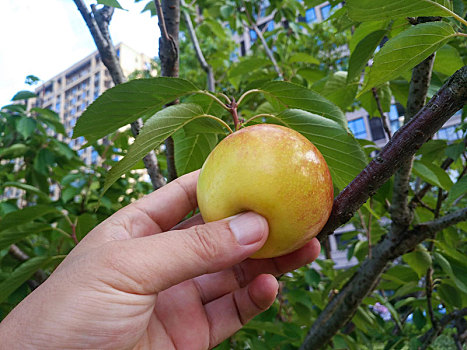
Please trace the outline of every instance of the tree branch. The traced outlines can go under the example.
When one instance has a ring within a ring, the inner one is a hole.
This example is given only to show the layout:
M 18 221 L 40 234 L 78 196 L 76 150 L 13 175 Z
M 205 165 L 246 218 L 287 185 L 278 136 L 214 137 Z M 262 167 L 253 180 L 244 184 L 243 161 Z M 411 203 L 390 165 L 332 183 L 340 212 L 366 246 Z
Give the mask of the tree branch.
M 73 0 L 82 16 L 92 36 L 100 55 L 102 62 L 106 67 L 115 85 L 125 83 L 126 79 L 121 68 L 115 48 L 112 42 L 108 28 L 112 16 L 114 11 L 112 7 L 106 6 L 99 10 L 92 4 L 92 13 L 88 12 L 87 8 L 83 0 Z M 154 151 L 152 151 L 142 159 L 150 177 L 154 189 L 157 189 L 165 185 L 165 180 L 162 175 L 158 166 L 157 159 Z M 143 124 L 142 120 L 140 119 L 130 124 L 133 136 L 137 136 Z
M 387 181 L 401 164 L 411 158 L 422 145 L 454 114 L 461 109 L 467 100 L 467 65 L 456 72 L 432 98 L 427 105 L 418 112 L 416 116 L 398 130 L 383 148 L 378 156 L 370 162 L 356 178 L 335 198 L 332 212 L 326 224 L 317 237 L 321 242 L 338 227 L 350 220 L 357 209 L 367 201 L 370 196 L 374 195 L 381 185 Z
M 157 12 L 159 27 L 162 34 L 159 40 L 159 56 L 161 63 L 161 75 L 167 77 L 178 77 L 179 73 L 179 38 L 180 8 L 180 0 L 172 0 L 174 1 L 163 0 L 161 5 L 160 0 L 154 0 Z M 164 141 L 167 161 L 168 176 L 168 180 L 171 181 L 177 178 L 177 173 L 175 165 L 175 156 L 174 143 L 173 139 L 170 137 Z M 174 101 L 168 105 L 179 103 L 178 101 Z
M 260 39 L 263 46 L 268 57 L 272 63 L 275 70 L 280 80 L 283 80 L 283 75 L 276 60 L 275 60 L 274 56 L 267 43 L 262 33 L 257 26 L 256 23 L 251 17 L 248 11 L 244 1 L 243 2 L 244 11 L 248 19 L 248 22 L 247 27 L 253 29 L 255 32 L 258 38 Z
M 419 339 L 423 345 L 418 349 L 423 350 L 427 349 L 434 339 L 439 336 L 446 326 L 453 321 L 454 321 L 467 315 L 467 308 L 462 308 L 464 309 L 456 310 L 442 317 L 437 327 L 433 327 L 428 331 Z
M 301 349 L 312 350 L 319 349 L 324 347 L 338 331 L 342 327 L 351 320 L 361 302 L 368 294 L 372 292 L 378 283 L 380 276 L 389 262 L 415 248 L 415 246 L 438 231 L 467 219 L 467 208 L 464 208 L 438 219 L 420 224 L 415 227 L 411 230 L 403 233 L 397 232 L 395 235 L 392 231 L 384 237 L 372 250 L 372 257 L 365 260 L 351 279 L 346 283 L 337 296 L 332 299 L 321 313 L 310 329 L 302 346 Z
M 214 92 L 215 88 L 215 81 L 212 67 L 208 64 L 201 49 L 191 18 L 187 10 L 182 11 L 186 26 L 188 31 L 198 60 L 200 64 L 202 69 L 207 73 L 207 90 Z M 184 0 L 181 0 L 181 5 L 186 6 Z
M 404 161 L 396 172 L 394 178 L 392 205 L 390 209 L 392 223 L 391 225 L 394 232 L 398 230 L 402 232 L 406 230 L 413 217 L 413 212 L 409 209 L 408 202 L 409 184 L 413 161 L 413 154 Z M 410 84 L 407 106 L 404 123 L 407 124 L 425 104 L 427 94 L 431 79 L 432 69 L 434 61 L 434 54 L 432 54 L 421 63 L 414 67 Z
M 28 286 L 33 290 L 35 289 L 47 279 L 47 275 L 41 268 L 34 273 L 34 278 L 36 279 L 32 280 L 32 279 L 27 281 Z M 19 248 L 16 244 L 12 244 L 9 249 L 9 253 L 16 259 L 22 262 L 24 262 L 30 259 L 30 257 Z
M 389 140 L 391 139 L 391 132 L 388 124 L 387 119 L 382 109 L 381 103 L 376 88 L 372 88 L 372 92 L 375 100 L 376 102 L 377 108 L 380 114 L 383 127 L 383 128 L 387 135 Z

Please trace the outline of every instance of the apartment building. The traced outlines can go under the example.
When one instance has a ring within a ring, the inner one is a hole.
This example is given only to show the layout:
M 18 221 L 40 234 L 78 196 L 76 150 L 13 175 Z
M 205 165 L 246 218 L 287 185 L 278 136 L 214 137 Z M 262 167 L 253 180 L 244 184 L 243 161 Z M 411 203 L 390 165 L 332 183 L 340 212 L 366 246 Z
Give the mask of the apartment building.
M 48 108 L 54 110 L 59 115 L 67 133 L 67 136 L 57 135 L 59 140 L 67 142 L 73 149 L 77 150 L 86 142 L 83 137 L 71 140 L 72 132 L 78 118 L 87 107 L 93 101 L 106 90 L 114 85 L 108 72 L 101 60 L 97 50 L 88 56 L 82 59 L 67 69 L 45 82 L 34 90 L 38 97 L 28 101 L 28 107 L 33 107 Z M 151 59 L 147 56 L 134 50 L 122 43 L 116 46 L 117 55 L 124 74 L 127 76 L 136 70 L 141 70 L 150 69 L 150 65 Z M 77 151 L 87 165 L 94 164 L 97 160 L 98 156 L 97 152 L 90 147 Z

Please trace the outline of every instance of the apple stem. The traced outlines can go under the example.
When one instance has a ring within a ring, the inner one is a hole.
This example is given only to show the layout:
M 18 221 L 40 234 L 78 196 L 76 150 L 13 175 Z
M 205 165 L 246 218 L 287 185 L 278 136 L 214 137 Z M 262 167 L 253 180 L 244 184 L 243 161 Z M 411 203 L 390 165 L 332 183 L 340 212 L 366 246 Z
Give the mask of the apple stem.
M 235 129 L 235 131 L 239 130 L 241 123 L 238 116 L 238 110 L 237 112 L 238 107 L 238 103 L 236 101 L 234 97 L 232 97 L 232 99 L 231 103 L 228 104 L 229 110 L 233 118 Z

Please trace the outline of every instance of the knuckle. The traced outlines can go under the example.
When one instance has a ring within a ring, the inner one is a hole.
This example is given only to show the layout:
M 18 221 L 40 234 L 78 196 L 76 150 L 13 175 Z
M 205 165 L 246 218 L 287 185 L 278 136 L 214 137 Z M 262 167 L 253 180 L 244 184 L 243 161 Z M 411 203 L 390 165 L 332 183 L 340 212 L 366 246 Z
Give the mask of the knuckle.
M 221 250 L 220 244 L 217 239 L 217 235 L 212 228 L 208 225 L 201 226 L 194 226 L 193 230 L 192 239 L 192 247 L 195 252 L 202 260 L 209 261 L 213 259 L 218 256 Z

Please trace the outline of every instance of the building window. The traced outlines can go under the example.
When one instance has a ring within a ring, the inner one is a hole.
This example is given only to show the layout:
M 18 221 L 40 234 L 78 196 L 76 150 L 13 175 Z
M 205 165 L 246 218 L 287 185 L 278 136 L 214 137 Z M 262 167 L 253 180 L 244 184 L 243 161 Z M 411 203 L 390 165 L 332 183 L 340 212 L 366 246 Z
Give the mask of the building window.
M 393 133 L 396 132 L 399 128 L 400 127 L 399 116 L 398 111 L 396 105 L 392 105 L 391 104 L 389 113 L 390 125 L 391 130 Z
M 275 24 L 273 20 L 272 20 L 268 22 L 267 27 L 267 31 L 273 31 L 275 28 Z
M 367 138 L 367 133 L 364 120 L 362 116 L 361 118 L 355 119 L 348 122 L 348 125 L 350 129 L 356 138 Z
M 250 30 L 250 36 L 251 42 L 255 42 L 257 38 L 257 35 L 255 31 L 251 29 Z
M 59 113 L 60 111 L 60 102 L 56 102 L 55 107 L 55 112 Z
M 454 141 L 459 139 L 462 138 L 462 133 L 460 130 L 456 131 L 456 129 L 458 125 L 455 125 L 447 127 L 440 129 L 437 133 L 437 135 L 439 139 L 445 139 L 449 141 Z
M 385 139 L 385 135 L 384 130 L 382 124 L 381 118 L 377 117 L 370 118 L 369 116 L 368 116 L 372 140 L 377 141 L 375 140 Z
M 98 156 L 98 152 L 95 150 L 93 150 L 91 154 L 91 162 L 92 164 L 96 164 L 97 162 Z
M 71 100 L 71 104 L 75 104 L 77 101 L 76 97 L 73 97 Z
M 84 111 L 86 107 L 86 103 L 84 102 L 82 102 L 80 108 L 81 106 L 81 110 Z
M 98 98 L 99 94 L 99 89 L 96 89 L 94 92 L 94 100 Z
M 320 9 L 321 13 L 322 19 L 325 20 L 328 18 L 329 18 L 331 11 L 331 4 L 324 6 Z
M 309 8 L 311 9 L 306 10 L 305 19 L 307 23 L 313 22 L 316 21 L 316 13 L 314 8 Z
M 77 108 L 73 107 L 70 112 L 70 115 L 74 116 L 76 113 L 76 109 Z

